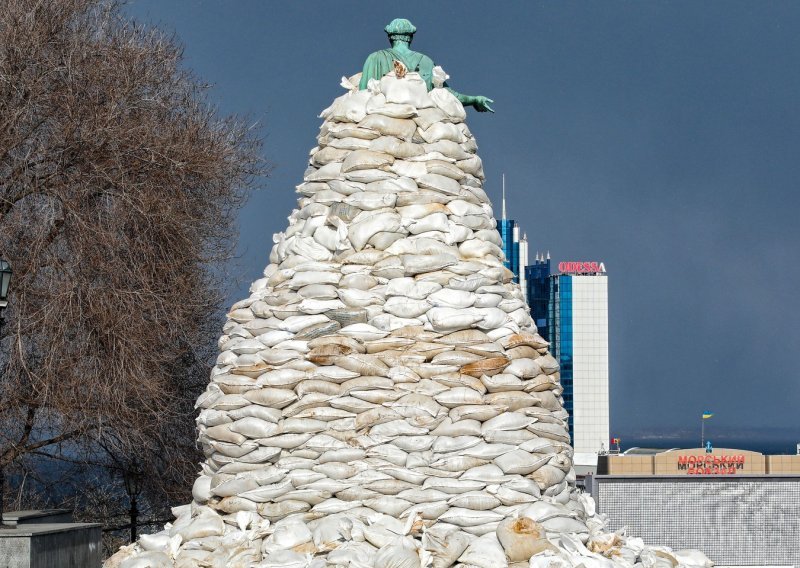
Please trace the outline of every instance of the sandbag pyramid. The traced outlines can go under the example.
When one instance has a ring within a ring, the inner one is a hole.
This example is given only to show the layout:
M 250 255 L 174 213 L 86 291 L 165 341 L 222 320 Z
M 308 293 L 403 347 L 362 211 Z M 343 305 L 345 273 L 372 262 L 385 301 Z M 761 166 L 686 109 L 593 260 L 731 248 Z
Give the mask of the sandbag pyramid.
M 503 262 L 500 238 L 484 186 L 481 162 L 461 104 L 445 87 L 429 90 L 417 74 L 389 74 L 359 92 L 357 78 L 342 79 L 348 91 L 321 114 L 324 121 L 286 231 L 276 235 L 264 277 L 252 284 L 250 297 L 234 305 L 219 341 L 220 353 L 207 390 L 197 402 L 199 439 L 207 459 L 193 489 L 194 503 L 173 509 L 177 519 L 159 534 L 145 536 L 107 561 L 108 568 L 186 567 L 367 568 L 470 567 L 497 568 L 521 562 L 532 567 L 710 566 L 703 554 L 647 548 L 640 540 L 605 531 L 605 518 L 595 513 L 593 500 L 577 490 L 557 364 L 533 323 L 521 291 Z

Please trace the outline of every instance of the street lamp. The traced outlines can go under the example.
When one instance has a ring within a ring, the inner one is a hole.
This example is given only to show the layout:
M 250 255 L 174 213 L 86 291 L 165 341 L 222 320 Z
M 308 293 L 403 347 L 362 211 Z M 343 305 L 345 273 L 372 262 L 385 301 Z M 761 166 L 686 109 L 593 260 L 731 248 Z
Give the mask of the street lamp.
M 2 340 L 2 327 L 5 317 L 5 309 L 8 303 L 7 300 L 10 282 L 12 275 L 12 270 L 9 263 L 5 259 L 0 259 L 0 340 Z M 0 528 L 6 527 L 3 520 L 4 490 L 5 479 L 3 469 L 0 466 Z
M 137 523 L 138 517 L 137 498 L 141 491 L 141 483 L 144 476 L 135 462 L 130 468 L 126 468 L 123 472 L 123 477 L 125 488 L 130 500 L 130 542 L 133 543 L 137 540 Z

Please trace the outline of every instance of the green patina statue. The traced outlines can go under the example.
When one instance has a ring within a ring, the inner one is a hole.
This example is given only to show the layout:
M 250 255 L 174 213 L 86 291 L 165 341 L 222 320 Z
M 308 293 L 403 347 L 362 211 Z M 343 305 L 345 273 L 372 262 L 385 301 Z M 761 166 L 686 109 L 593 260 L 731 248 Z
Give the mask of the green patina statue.
M 409 47 L 417 28 L 407 19 L 394 19 L 385 29 L 391 44 L 391 48 L 377 51 L 369 55 L 364 65 L 359 90 L 365 90 L 370 79 L 379 79 L 389 72 L 395 69 L 395 61 L 401 62 L 409 72 L 418 72 L 425 82 L 429 91 L 433 88 L 433 77 L 434 63 L 432 59 L 424 54 L 413 51 Z M 458 93 L 444 83 L 444 87 L 448 89 L 465 106 L 472 106 L 479 112 L 495 112 L 489 105 L 493 100 L 483 96 L 471 96 Z

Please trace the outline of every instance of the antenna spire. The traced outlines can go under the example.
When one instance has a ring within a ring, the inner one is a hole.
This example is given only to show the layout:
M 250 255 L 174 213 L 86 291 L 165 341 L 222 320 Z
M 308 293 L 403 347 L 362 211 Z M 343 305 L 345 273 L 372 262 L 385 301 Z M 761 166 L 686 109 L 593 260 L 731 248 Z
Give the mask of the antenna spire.
M 505 188 L 505 175 L 503 172 L 502 177 L 502 220 L 506 220 L 506 211 Z

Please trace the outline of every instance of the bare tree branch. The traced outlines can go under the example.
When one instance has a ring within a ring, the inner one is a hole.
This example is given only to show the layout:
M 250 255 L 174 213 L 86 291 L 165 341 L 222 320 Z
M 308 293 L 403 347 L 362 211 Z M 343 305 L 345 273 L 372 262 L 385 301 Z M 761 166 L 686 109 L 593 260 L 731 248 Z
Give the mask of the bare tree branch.
M 59 500 L 91 510 L 93 484 L 108 488 L 119 482 L 109 473 L 97 473 L 99 465 L 115 472 L 142 463 L 152 503 L 185 500 L 200 457 L 194 445 L 194 401 L 206 384 L 221 319 L 223 261 L 231 257 L 235 240 L 235 214 L 264 168 L 254 130 L 236 118 L 220 116 L 206 100 L 205 87 L 182 65 L 182 50 L 173 37 L 123 20 L 114 0 L 6 0 L 0 13 L 0 255 L 12 264 L 14 275 L 0 348 L 0 467 L 9 466 L 12 499 L 20 506 Z M 110 493 L 101 508 L 108 513 L 121 502 Z M 82 483 L 72 482 L 70 476 L 83 476 Z

